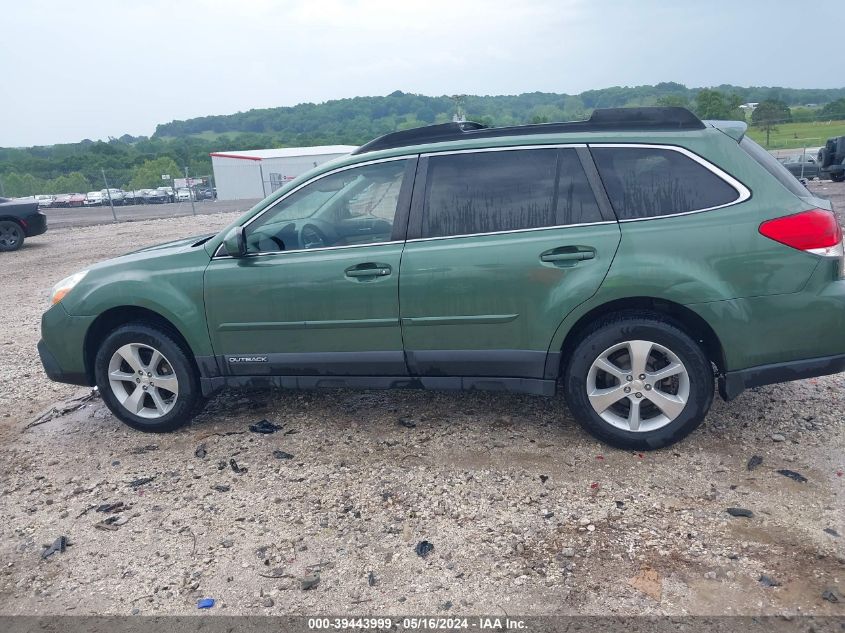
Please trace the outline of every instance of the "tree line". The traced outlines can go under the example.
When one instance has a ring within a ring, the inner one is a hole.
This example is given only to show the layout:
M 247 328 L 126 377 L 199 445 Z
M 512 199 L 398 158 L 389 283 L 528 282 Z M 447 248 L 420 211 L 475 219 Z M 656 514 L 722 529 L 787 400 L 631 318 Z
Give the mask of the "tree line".
M 845 119 L 845 89 L 800 89 L 721 86 L 711 89 L 691 88 L 669 81 L 652 86 L 614 87 L 572 95 L 536 92 L 518 95 L 492 96 L 459 95 L 432 97 L 397 91 L 382 97 L 360 97 L 206 117 L 160 124 L 151 137 L 125 135 L 105 141 L 94 141 L 25 148 L 0 148 L 0 195 L 17 196 L 97 190 L 108 186 L 135 189 L 160 186 L 162 174 L 182 176 L 187 166 L 190 175 L 205 175 L 211 172 L 210 152 L 274 147 L 337 144 L 358 145 L 391 131 L 450 121 L 455 114 L 489 125 L 511 125 L 584 119 L 594 108 L 660 105 L 688 107 L 701 118 L 745 120 L 745 112 L 738 107 L 745 102 L 761 102 L 756 112 L 764 113 L 751 123 L 772 128 L 785 120 Z

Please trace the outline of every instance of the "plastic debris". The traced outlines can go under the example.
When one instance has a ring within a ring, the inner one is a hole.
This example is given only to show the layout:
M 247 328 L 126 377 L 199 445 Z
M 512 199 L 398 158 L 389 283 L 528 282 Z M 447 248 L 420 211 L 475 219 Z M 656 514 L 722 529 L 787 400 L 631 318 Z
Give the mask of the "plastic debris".
M 835 529 L 831 528 L 824 528 L 824 532 L 832 536 L 837 538 L 841 536 L 840 535 Z
M 807 482 L 809 480 L 799 473 L 788 469 L 780 469 L 776 472 L 795 481 L 801 483 Z
M 434 545 L 427 540 L 423 540 L 418 543 L 415 548 L 415 553 L 422 558 L 426 558 L 434 549 Z
M 205 598 L 198 601 L 197 606 L 198 609 L 207 609 L 212 608 L 215 604 L 215 600 L 212 598 Z
M 782 583 L 772 577 L 767 575 L 763 574 L 758 579 L 761 584 L 766 587 L 779 587 Z
M 133 488 L 138 488 L 142 486 L 155 480 L 155 476 L 151 477 L 145 477 L 136 479 L 130 482 L 129 486 Z
M 314 588 L 318 586 L 320 581 L 320 576 L 317 574 L 309 574 L 300 579 L 300 585 L 302 590 L 306 591 Z
M 372 587 L 376 585 L 377 583 L 377 579 L 375 575 L 372 571 L 368 571 L 367 581 L 369 586 Z
M 243 474 L 249 471 L 244 467 L 240 467 L 237 463 L 233 457 L 229 462 L 229 464 L 233 472 L 237 474 Z
M 834 589 L 830 588 L 823 591 L 822 598 L 827 601 L 833 603 L 838 603 L 841 598 L 841 594 Z
M 545 484 L 549 477 L 548 475 L 539 475 L 539 480 L 540 478 L 541 483 Z
M 282 450 L 275 450 L 272 452 L 272 456 L 277 459 L 291 459 L 295 456 Z
M 731 507 L 726 509 L 726 512 L 732 516 L 737 517 L 743 517 L 750 518 L 754 516 L 752 511 L 748 509 L 742 508 Z
M 48 547 L 42 552 L 41 557 L 43 559 L 45 559 L 57 552 L 61 553 L 65 551 L 67 544 L 67 536 L 60 536 Z
M 207 456 L 207 451 L 206 446 L 204 443 L 197 446 L 194 453 L 196 457 L 202 459 Z
M 254 433 L 265 434 L 271 434 L 277 431 L 282 429 L 282 426 L 274 424 L 265 419 L 263 419 L 255 424 L 249 426 L 249 431 Z
M 763 458 L 757 455 L 753 455 L 747 462 L 747 470 L 752 471 L 756 468 L 763 463 Z

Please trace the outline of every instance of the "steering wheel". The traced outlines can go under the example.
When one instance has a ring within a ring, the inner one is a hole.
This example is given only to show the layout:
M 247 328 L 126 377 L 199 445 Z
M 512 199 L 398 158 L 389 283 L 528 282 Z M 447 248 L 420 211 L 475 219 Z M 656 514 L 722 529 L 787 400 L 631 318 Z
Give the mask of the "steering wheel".
M 309 249 L 320 248 L 328 246 L 326 238 L 322 231 L 312 224 L 306 224 L 300 231 L 300 247 L 304 249 Z

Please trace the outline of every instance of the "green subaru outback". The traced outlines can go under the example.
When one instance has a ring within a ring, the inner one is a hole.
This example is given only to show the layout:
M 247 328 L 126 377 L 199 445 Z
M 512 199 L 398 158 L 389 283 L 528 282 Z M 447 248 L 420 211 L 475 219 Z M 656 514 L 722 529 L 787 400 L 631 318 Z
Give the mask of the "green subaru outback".
M 450 123 L 388 134 L 308 173 L 273 194 L 220 233 L 149 248 L 90 267 L 58 283 L 43 319 L 39 353 L 49 378 L 97 387 L 114 415 L 139 431 L 169 431 L 191 420 L 208 397 L 224 387 L 328 387 L 504 390 L 550 396 L 562 388 L 573 416 L 591 433 L 614 446 L 647 450 L 677 442 L 701 423 L 711 405 L 715 386 L 727 401 L 749 387 L 834 373 L 845 370 L 845 291 L 842 234 L 829 202 L 813 197 L 782 165 L 746 136 L 743 122 L 703 122 L 679 107 L 597 110 L 588 121 L 493 128 L 471 123 Z

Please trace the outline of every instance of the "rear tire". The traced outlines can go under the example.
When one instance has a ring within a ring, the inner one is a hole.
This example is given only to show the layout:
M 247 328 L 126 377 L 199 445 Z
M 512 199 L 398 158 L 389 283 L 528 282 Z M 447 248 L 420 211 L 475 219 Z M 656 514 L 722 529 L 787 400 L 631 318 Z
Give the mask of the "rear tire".
M 10 220 L 0 221 L 0 252 L 9 252 L 19 250 L 24 243 L 25 237 L 23 229 L 18 223 Z
M 134 429 L 146 432 L 169 432 L 187 424 L 204 406 L 198 377 L 190 350 L 170 331 L 142 323 L 131 323 L 113 330 L 101 343 L 95 358 L 95 378 L 100 393 L 107 406 L 116 417 Z
M 599 321 L 585 333 L 573 351 L 564 375 L 564 389 L 568 405 L 576 420 L 593 436 L 615 447 L 632 450 L 650 450 L 665 447 L 678 442 L 700 425 L 710 408 L 714 392 L 714 374 L 711 364 L 698 344 L 671 319 L 655 313 L 632 311 L 609 316 Z

